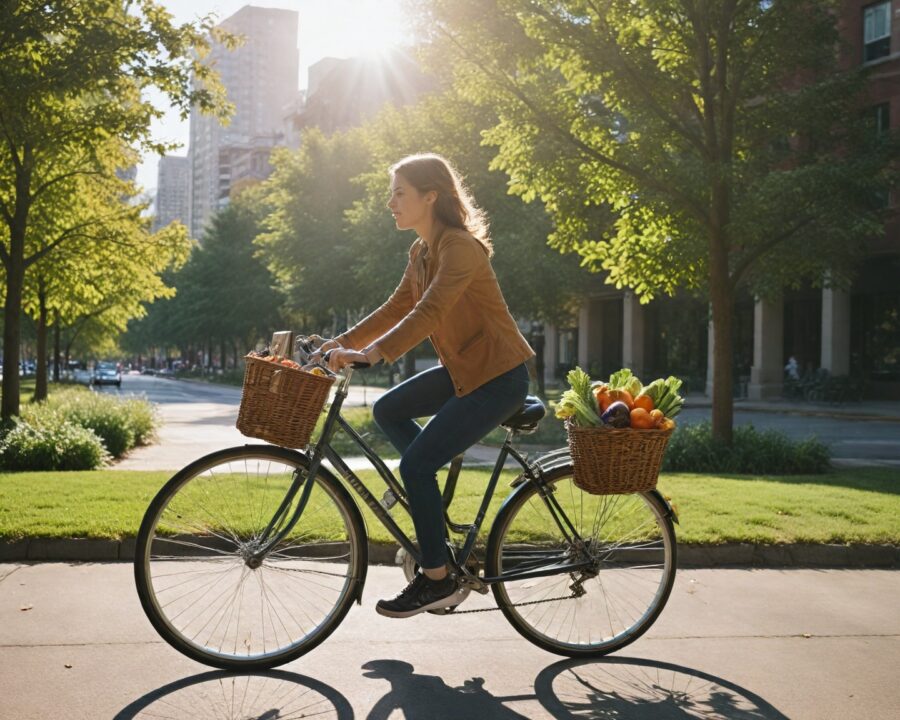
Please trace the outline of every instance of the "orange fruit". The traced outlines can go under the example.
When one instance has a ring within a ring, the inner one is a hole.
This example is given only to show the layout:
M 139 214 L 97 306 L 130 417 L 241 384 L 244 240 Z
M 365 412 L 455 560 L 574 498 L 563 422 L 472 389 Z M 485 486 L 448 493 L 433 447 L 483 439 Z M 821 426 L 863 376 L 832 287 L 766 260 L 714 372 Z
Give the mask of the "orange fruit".
M 654 421 L 646 410 L 642 408 L 634 408 L 630 414 L 630 424 L 631 428 L 640 429 L 653 429 L 655 425 Z
M 654 409 L 654 404 L 652 398 L 648 395 L 640 395 L 634 399 L 634 406 L 642 408 L 649 412 Z
M 608 394 L 612 402 L 621 401 L 625 403 L 630 410 L 634 408 L 635 405 L 634 400 L 630 392 L 626 390 L 619 389 L 615 390 L 610 390 Z

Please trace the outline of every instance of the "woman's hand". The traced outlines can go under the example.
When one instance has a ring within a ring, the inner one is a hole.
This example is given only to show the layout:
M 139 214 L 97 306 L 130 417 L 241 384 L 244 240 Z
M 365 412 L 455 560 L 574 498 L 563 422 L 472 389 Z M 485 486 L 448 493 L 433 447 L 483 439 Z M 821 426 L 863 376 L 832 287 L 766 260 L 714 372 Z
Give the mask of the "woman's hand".
M 331 371 L 337 373 L 343 368 L 355 362 L 364 363 L 368 364 L 370 362 L 365 353 L 353 350 L 338 347 L 329 352 L 327 356 L 327 365 Z

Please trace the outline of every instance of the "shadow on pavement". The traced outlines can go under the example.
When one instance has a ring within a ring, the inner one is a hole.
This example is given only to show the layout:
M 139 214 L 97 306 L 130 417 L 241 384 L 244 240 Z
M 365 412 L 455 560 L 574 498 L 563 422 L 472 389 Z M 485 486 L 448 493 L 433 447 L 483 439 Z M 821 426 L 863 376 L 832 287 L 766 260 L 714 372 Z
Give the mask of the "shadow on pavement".
M 714 720 L 788 720 L 786 716 L 756 694 L 734 683 L 707 673 L 675 664 L 642 659 L 617 657 L 595 660 L 564 660 L 548 666 L 536 677 L 535 690 L 538 700 L 556 720 L 571 720 L 585 718 L 614 718 L 618 720 L 684 720 L 699 718 Z
M 354 714 L 348 701 L 339 691 L 320 681 L 295 673 L 283 671 L 234 672 L 212 671 L 181 679 L 154 690 L 137 699 L 115 715 L 114 720 L 129 720 L 137 718 L 163 718 L 201 720 L 205 718 L 252 718 L 259 720 L 314 717 L 323 720 L 353 720 Z
M 415 673 L 412 665 L 401 660 L 381 659 L 368 662 L 362 666 L 364 677 L 387 680 L 390 684 L 390 690 L 376 702 L 365 720 L 387 720 L 398 709 L 406 720 L 527 720 L 527 716 L 522 715 L 504 706 L 503 701 L 532 700 L 534 695 L 498 697 L 486 691 L 483 678 L 473 678 L 457 688 L 448 686 L 441 677 Z

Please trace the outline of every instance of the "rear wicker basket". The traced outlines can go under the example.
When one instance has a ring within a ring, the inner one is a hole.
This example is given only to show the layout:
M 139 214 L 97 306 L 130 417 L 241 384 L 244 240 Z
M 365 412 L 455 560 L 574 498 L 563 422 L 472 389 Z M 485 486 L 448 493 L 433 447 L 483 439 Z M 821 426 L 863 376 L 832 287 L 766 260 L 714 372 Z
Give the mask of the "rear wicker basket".
M 304 448 L 307 444 L 328 396 L 334 377 L 319 376 L 263 359 L 247 356 L 241 401 L 236 427 L 244 435 L 289 448 Z
M 574 466 L 574 483 L 584 491 L 594 494 L 622 494 L 648 491 L 655 488 L 666 445 L 673 430 L 641 429 L 616 429 L 608 427 L 582 427 L 566 422 L 569 446 Z

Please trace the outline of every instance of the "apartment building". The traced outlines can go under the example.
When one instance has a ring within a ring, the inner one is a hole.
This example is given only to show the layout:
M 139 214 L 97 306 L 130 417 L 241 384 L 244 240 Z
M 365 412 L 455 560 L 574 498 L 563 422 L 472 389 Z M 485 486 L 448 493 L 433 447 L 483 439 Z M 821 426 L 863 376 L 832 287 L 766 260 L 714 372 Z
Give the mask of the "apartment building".
M 268 174 L 268 155 L 272 147 L 282 144 L 284 108 L 298 94 L 298 13 L 294 11 L 258 7 L 247 5 L 223 21 L 219 27 L 244 38 L 243 45 L 231 51 L 217 44 L 213 48 L 209 59 L 219 74 L 229 100 L 236 107 L 230 123 L 223 127 L 216 118 L 192 111 L 190 121 L 191 209 L 190 226 L 192 237 L 199 238 L 212 215 L 226 204 L 234 185 L 255 176 L 264 177 Z
M 159 161 L 157 173 L 157 186 L 153 227 L 154 232 L 174 221 L 180 222 L 190 229 L 190 167 L 189 158 L 185 156 L 164 156 Z

